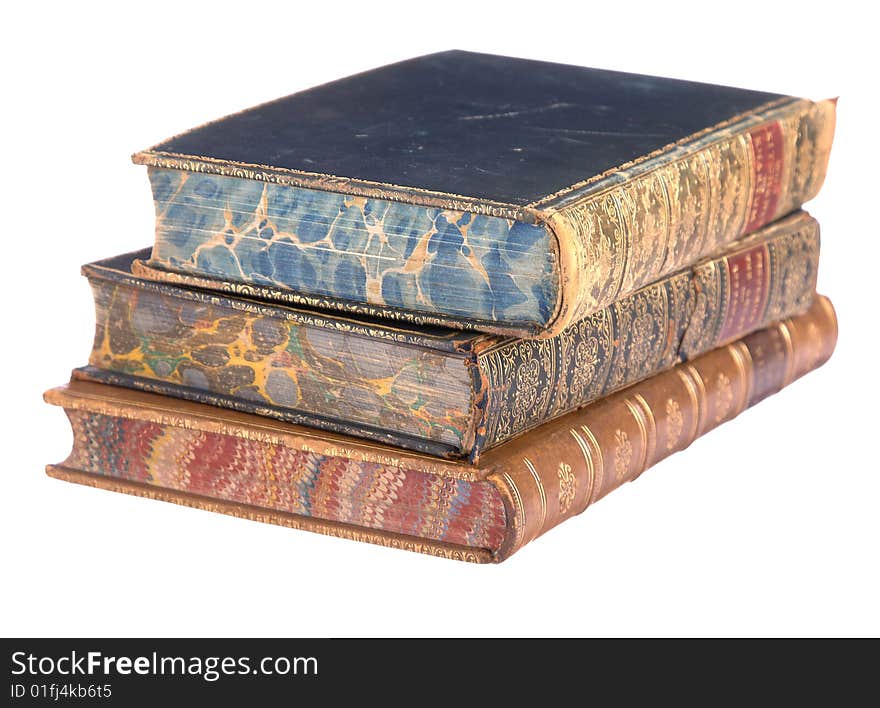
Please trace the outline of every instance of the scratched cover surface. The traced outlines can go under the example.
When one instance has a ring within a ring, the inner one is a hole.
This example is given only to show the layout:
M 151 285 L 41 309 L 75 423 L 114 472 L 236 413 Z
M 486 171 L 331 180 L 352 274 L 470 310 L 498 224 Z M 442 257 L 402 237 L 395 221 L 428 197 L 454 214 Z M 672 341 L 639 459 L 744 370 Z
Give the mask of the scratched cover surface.
M 530 202 L 778 98 L 775 94 L 678 80 L 461 51 L 450 51 L 419 57 L 352 76 L 266 103 L 169 139 L 150 150 L 331 175 L 454 194 L 524 206 Z
M 187 132 L 134 155 L 134 162 L 148 166 L 156 210 L 156 237 L 145 278 L 260 296 L 264 299 L 524 338 L 559 335 L 566 327 L 657 280 L 721 252 L 728 244 L 794 211 L 818 192 L 824 178 L 834 130 L 835 104 L 719 86 L 464 52 L 445 52 L 387 66 L 263 104 Z

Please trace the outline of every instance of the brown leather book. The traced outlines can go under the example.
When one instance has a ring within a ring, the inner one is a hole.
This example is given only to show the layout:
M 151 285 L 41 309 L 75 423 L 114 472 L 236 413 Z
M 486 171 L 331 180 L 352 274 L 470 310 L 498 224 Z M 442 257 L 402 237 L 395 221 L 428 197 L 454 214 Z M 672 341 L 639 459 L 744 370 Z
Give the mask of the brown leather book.
M 92 382 L 76 381 L 45 393 L 46 401 L 64 407 L 74 430 L 74 447 L 67 461 L 47 468 L 50 477 L 312 531 L 473 562 L 501 561 L 559 523 L 584 511 L 594 502 L 705 433 L 828 360 L 838 338 L 836 317 L 829 301 L 819 295 L 808 312 L 752 334 L 543 425 L 484 454 L 478 464 L 448 460 L 251 415 Z

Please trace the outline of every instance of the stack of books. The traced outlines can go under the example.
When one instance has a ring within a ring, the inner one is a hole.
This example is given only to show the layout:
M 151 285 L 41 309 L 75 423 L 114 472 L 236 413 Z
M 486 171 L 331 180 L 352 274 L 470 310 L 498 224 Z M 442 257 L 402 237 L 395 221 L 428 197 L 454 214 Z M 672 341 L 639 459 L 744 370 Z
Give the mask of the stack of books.
M 45 398 L 66 410 L 74 429 L 74 449 L 67 461 L 47 468 L 52 477 L 294 527 L 469 561 L 499 561 L 692 441 L 826 361 L 836 344 L 836 320 L 830 302 L 815 293 L 819 226 L 801 207 L 823 183 L 833 135 L 835 104 L 725 87 L 456 51 L 416 58 L 294 94 L 196 128 L 133 156 L 148 168 L 157 217 L 153 247 L 84 266 L 98 314 L 89 364 Z

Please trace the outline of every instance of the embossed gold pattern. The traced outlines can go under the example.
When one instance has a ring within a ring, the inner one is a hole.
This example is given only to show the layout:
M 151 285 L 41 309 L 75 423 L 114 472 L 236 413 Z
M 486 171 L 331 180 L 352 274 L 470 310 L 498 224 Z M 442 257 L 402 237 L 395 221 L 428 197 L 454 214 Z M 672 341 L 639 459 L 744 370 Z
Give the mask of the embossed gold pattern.
M 698 402 L 696 422 L 696 428 L 698 431 L 705 428 L 708 415 L 708 407 L 706 403 L 708 399 L 705 380 L 700 375 L 697 369 L 691 364 L 687 363 L 682 366 L 682 370 L 688 374 L 697 398 Z
M 741 340 L 730 345 L 730 352 L 736 366 L 737 372 L 737 380 L 743 383 L 739 388 L 741 392 L 740 398 L 736 405 L 734 416 L 747 408 L 752 394 L 754 365 L 749 349 Z
M 196 173 L 215 174 L 264 182 L 416 204 L 526 221 L 534 221 L 534 210 L 506 203 L 471 197 L 385 183 L 318 173 L 198 156 L 151 150 L 146 150 L 132 155 L 133 163 L 153 167 L 179 170 Z
M 547 517 L 547 498 L 543 483 L 533 463 L 529 459 L 524 457 L 523 461 L 534 479 L 535 485 L 539 495 L 540 501 L 540 507 L 541 513 L 537 528 L 539 534 L 544 527 Z
M 559 480 L 559 500 L 560 514 L 565 514 L 570 509 L 576 495 L 577 485 L 577 480 L 570 465 L 564 462 L 560 462 L 557 469 L 557 473 Z
M 499 486 L 502 490 L 507 492 L 511 501 L 513 515 L 510 521 L 513 529 L 513 547 L 518 548 L 524 545 L 527 520 L 525 508 L 521 493 L 516 483 L 512 477 L 508 472 L 504 472 L 500 475 L 503 480 L 504 484 Z
M 614 438 L 615 442 L 614 457 L 615 474 L 618 481 L 621 481 L 626 476 L 632 461 L 633 452 L 631 443 L 626 432 L 618 428 L 615 433 Z
M 459 318 L 439 313 L 416 312 L 381 306 L 285 290 L 267 285 L 246 284 L 165 270 L 135 259 L 131 270 L 137 277 L 193 288 L 217 291 L 246 298 L 252 298 L 313 308 L 317 310 L 334 310 L 372 318 L 390 320 L 420 327 L 429 326 L 443 327 L 453 325 L 462 330 L 480 330 L 484 323 L 479 320 L 464 321 Z M 496 323 L 492 327 L 501 335 L 522 335 L 521 331 L 514 329 L 507 330 Z M 389 338 L 388 327 L 373 328 L 372 335 Z
M 648 461 L 654 458 L 657 439 L 657 426 L 653 411 L 650 405 L 640 393 L 634 393 L 628 404 L 637 422 L 641 438 L 642 452 L 633 479 L 637 478 L 648 466 Z
M 511 533 L 498 555 L 505 558 L 524 539 L 534 538 L 569 516 L 576 514 L 626 481 L 631 481 L 663 458 L 688 446 L 691 442 L 766 395 L 752 385 L 758 374 L 766 387 L 778 391 L 790 358 L 794 357 L 790 368 L 799 376 L 829 358 L 836 339 L 836 320 L 827 300 L 819 296 L 806 314 L 790 319 L 719 348 L 625 390 L 613 394 L 542 429 L 542 456 L 535 453 L 525 435 L 487 453 L 481 462 L 490 469 L 511 470 L 504 486 L 520 490 L 514 495 L 508 492 L 509 503 L 517 519 L 517 538 Z M 512 455 L 518 460 L 527 455 L 551 499 L 556 484 L 560 501 L 558 512 L 550 503 L 546 518 L 541 518 L 541 503 L 531 471 L 521 464 L 521 472 L 504 461 Z M 564 484 L 560 473 L 569 465 L 577 485 L 571 508 L 563 512 Z M 791 348 L 773 346 L 783 328 L 791 334 Z
M 554 336 L 576 321 L 647 284 L 711 253 L 741 234 L 752 203 L 755 162 L 749 132 L 763 125 L 778 124 L 783 137 L 781 189 L 772 219 L 789 212 L 815 195 L 823 181 L 834 130 L 834 102 L 781 98 L 707 128 L 660 149 L 569 186 L 525 206 L 353 178 L 150 150 L 135 154 L 133 161 L 153 167 L 214 174 L 490 216 L 547 226 L 559 288 L 555 307 L 542 336 Z M 489 322 L 472 322 L 443 313 L 410 312 L 318 297 L 305 298 L 278 290 L 272 297 L 285 301 L 385 316 L 416 323 L 447 324 L 462 328 L 490 328 L 499 333 L 533 337 L 534 332 Z M 152 270 L 152 276 L 172 280 L 174 274 Z M 190 283 L 219 284 L 187 276 Z M 254 294 L 243 285 L 240 294 Z
M 559 190 L 535 202 L 531 206 L 539 207 L 554 203 L 598 182 L 599 183 L 616 174 L 652 161 L 681 147 L 722 129 L 727 129 L 753 116 L 770 110 L 799 102 L 795 99 L 787 97 L 782 97 L 770 101 L 752 111 L 732 117 L 643 156 L 610 169 L 600 174 L 592 176 L 582 181 Z
M 782 322 L 777 325 L 785 346 L 785 374 L 782 385 L 786 386 L 794 380 L 795 376 L 795 369 L 794 348 L 791 334 L 787 322 Z
M 672 398 L 668 398 L 666 402 L 665 409 L 667 421 L 667 427 L 668 437 L 666 443 L 667 450 L 671 451 L 678 445 L 683 429 L 684 421 L 680 406 L 676 400 Z
M 715 418 L 716 423 L 720 423 L 731 413 L 733 400 L 733 393 L 730 379 L 724 372 L 720 372 L 716 378 L 716 383 L 719 391 L 717 409 L 716 407 Z
M 495 486 L 506 504 L 505 539 L 491 560 L 499 562 L 526 543 L 587 506 L 673 452 L 682 449 L 718 423 L 718 412 L 727 409 L 726 419 L 829 358 L 836 342 L 837 322 L 829 302 L 819 296 L 806 314 L 790 319 L 719 348 L 556 421 L 549 422 L 537 433 L 520 436 L 489 452 L 475 465 L 452 463 L 339 436 L 323 435 L 241 414 L 217 411 L 207 415 L 205 406 L 182 404 L 183 410 L 162 409 L 162 397 L 80 382 L 46 393 L 46 400 L 68 408 L 111 412 L 196 430 L 218 430 L 241 437 L 244 426 L 250 429 L 244 437 L 272 441 L 298 449 L 333 448 L 356 464 L 373 460 L 397 460 L 397 465 L 460 479 L 486 480 Z M 345 527 L 317 525 L 311 530 L 443 556 L 478 561 L 490 560 L 490 554 L 482 549 L 465 549 Z M 301 528 L 310 528 L 310 524 L 255 508 L 242 511 L 215 500 L 198 501 L 195 506 Z M 148 489 L 144 496 L 175 501 L 174 494 L 163 489 Z M 99 478 L 84 482 L 124 492 L 123 485 Z M 180 504 L 193 501 L 182 496 Z
M 583 455 L 587 471 L 588 483 L 586 487 L 583 507 L 579 513 L 583 512 L 595 499 L 602 488 L 604 480 L 604 456 L 594 434 L 586 425 L 581 425 L 580 432 L 574 428 L 569 431 L 576 442 Z
M 489 400 L 486 410 L 484 450 L 535 426 L 729 341 L 732 332 L 739 336 L 750 329 L 749 321 L 761 326 L 807 309 L 815 291 L 819 241 L 818 224 L 802 211 L 772 225 L 725 252 L 724 256 L 698 264 L 691 272 L 683 272 L 646 287 L 577 322 L 552 339 L 511 340 L 486 347 L 478 356 L 478 366 L 485 374 Z M 769 264 L 768 268 L 732 277 L 729 261 L 745 256 Z M 756 303 L 751 319 L 741 316 L 749 303 Z
M 767 221 L 780 217 L 816 194 L 824 176 L 833 136 L 834 102 L 797 101 L 783 105 L 774 105 L 699 139 L 684 141 L 677 151 L 665 150 L 582 183 L 540 203 L 548 223 L 557 232 L 560 243 L 569 246 L 569 253 L 563 253 L 560 262 L 562 287 L 560 313 L 547 335 L 555 334 L 570 323 L 604 307 L 649 282 L 692 263 L 737 238 L 745 226 L 751 203 L 755 165 L 748 133 L 759 126 L 779 123 L 787 150 L 784 160 L 790 169 L 784 171 L 777 206 Z M 612 175 L 628 179 L 605 183 Z
M 639 470 L 643 469 L 647 459 L 648 447 L 648 436 L 645 418 L 643 410 L 632 401 L 628 399 L 625 403 L 636 424 L 639 435 L 638 441 L 640 450 L 638 459 L 636 463 L 633 467 L 636 471 L 636 476 Z

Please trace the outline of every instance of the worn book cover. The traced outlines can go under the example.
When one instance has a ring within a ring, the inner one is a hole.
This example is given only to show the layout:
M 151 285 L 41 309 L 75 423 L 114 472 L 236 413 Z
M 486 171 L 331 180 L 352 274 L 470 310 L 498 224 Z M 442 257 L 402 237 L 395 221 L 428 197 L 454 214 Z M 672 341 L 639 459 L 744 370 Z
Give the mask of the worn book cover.
M 194 400 L 384 442 L 445 457 L 467 457 L 475 463 L 484 452 L 517 435 L 623 387 L 785 317 L 804 312 L 813 298 L 819 252 L 818 224 L 801 211 L 747 238 L 720 256 L 663 279 L 570 326 L 556 337 L 528 340 L 313 311 L 146 280 L 131 274 L 139 271 L 134 253 L 83 267 L 95 293 L 96 331 L 88 367 L 75 373 L 78 377 Z
M 835 104 L 728 87 L 452 50 L 404 61 L 291 95 L 209 123 L 136 154 L 133 160 L 148 166 L 156 210 L 156 240 L 149 263 L 151 277 L 319 307 L 521 337 L 552 335 L 650 283 L 722 250 L 726 244 L 792 211 L 817 193 L 824 177 L 833 135 Z
M 478 464 L 449 460 L 255 416 L 113 386 L 80 381 L 47 392 L 46 401 L 66 408 L 74 433 L 73 451 L 66 461 L 48 468 L 51 477 L 279 524 L 453 558 L 481 562 L 501 560 L 661 460 L 827 360 L 836 343 L 837 323 L 829 300 L 818 296 L 807 313 L 775 324 L 541 426 L 485 454 Z

